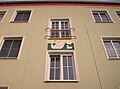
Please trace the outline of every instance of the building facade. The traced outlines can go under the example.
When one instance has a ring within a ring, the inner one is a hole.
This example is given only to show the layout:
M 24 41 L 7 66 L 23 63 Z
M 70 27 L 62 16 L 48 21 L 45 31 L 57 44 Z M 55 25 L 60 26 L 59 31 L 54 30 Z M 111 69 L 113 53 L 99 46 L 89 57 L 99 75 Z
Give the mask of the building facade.
M 0 7 L 0 89 L 61 89 L 120 89 L 120 29 L 120 3 L 106 3 L 100 2 L 102 3 L 92 2 L 36 2 L 1 2 Z

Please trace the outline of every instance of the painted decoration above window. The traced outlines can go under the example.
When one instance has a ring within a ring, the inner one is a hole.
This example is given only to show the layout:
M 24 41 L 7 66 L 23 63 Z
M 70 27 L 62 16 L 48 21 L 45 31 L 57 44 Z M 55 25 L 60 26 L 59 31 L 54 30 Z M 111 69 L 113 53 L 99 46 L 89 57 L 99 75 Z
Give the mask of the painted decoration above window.
M 59 42 L 57 43 L 48 43 L 48 50 L 74 50 L 74 43 L 70 43 L 69 41 L 69 43 L 65 42 Z

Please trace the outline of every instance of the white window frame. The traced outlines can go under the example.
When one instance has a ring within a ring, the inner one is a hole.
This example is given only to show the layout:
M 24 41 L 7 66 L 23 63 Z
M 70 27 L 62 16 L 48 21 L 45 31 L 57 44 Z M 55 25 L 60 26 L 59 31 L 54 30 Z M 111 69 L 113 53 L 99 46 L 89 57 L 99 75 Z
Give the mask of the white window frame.
M 71 82 L 69 81 L 74 82 L 78 82 L 79 80 L 78 71 L 77 67 L 78 69 L 77 65 L 77 61 L 76 52 L 74 51 L 66 51 L 62 50 L 64 51 L 59 50 L 53 51 L 48 51 L 47 49 L 46 59 L 46 63 L 45 72 L 45 76 L 44 81 L 47 82 L 53 82 L 51 81 L 55 82 L 53 81 L 58 82 L 56 81 L 60 82 L 59 81 L 63 82 L 65 81 L 68 82 L 66 81 Z M 75 70 L 75 74 L 76 78 L 75 80 L 63 80 L 63 76 L 62 74 L 62 79 L 58 80 L 51 80 L 49 79 L 50 77 L 49 78 L 50 74 L 50 57 L 49 57 L 52 52 L 53 56 L 55 52 L 56 55 L 56 52 L 59 56 L 60 54 L 58 53 L 67 54 L 72 53 L 72 54 L 74 58 L 74 65 L 75 69 L 73 70 Z
M 115 13 L 119 20 L 120 20 L 120 18 L 117 13 L 118 11 L 120 14 L 120 10 L 116 10 Z
M 68 23 L 68 28 L 70 28 L 70 23 L 69 19 L 51 19 L 50 22 L 50 29 L 52 29 L 52 22 L 54 22 L 54 21 L 59 23 L 59 29 L 55 29 L 56 30 L 70 30 L 68 29 L 61 29 L 61 22 L 64 21 L 62 22 L 67 21 Z M 54 29 L 53 29 L 53 30 L 54 30 Z
M 19 10 L 15 10 L 12 17 L 11 18 L 10 23 L 29 23 L 32 17 L 33 11 L 34 10 L 24 9 L 19 9 Z M 18 22 L 14 21 L 17 15 L 17 11 L 18 13 L 20 10 L 22 12 L 23 11 L 31 11 L 29 18 L 29 20 L 25 22 L 23 21 L 16 21 Z
M 2 23 L 7 13 L 7 11 L 3 10 L 4 11 L 0 11 L 1 12 L 5 12 L 5 13 L 1 21 L 0 22 L 1 23 Z
M 53 39 L 71 39 L 71 37 L 62 37 L 60 33 L 60 37 L 51 37 L 51 32 L 52 24 L 52 20 L 62 20 L 60 21 L 64 20 L 68 20 L 69 25 L 69 29 L 66 30 L 68 30 L 72 27 L 71 20 L 70 18 L 66 17 L 59 17 L 55 18 L 49 18 L 48 24 L 48 28 L 50 28 L 46 31 L 49 32 L 47 34 L 48 38 Z M 71 31 L 70 29 L 70 36 L 73 36 L 74 35 L 73 30 L 74 32 L 73 28 Z M 61 30 L 63 29 L 58 29 L 58 31 Z M 63 30 L 65 30 L 64 28 Z M 54 31 L 54 30 L 53 29 L 53 31 Z
M 18 37 L 22 38 L 21 44 L 19 50 L 17 57 L 0 57 L 0 61 L 2 59 L 15 59 L 19 60 L 22 49 L 24 40 L 25 38 L 25 36 L 2 36 L 0 40 L 0 51 L 4 43 L 5 39 L 9 38 L 13 39 L 11 38 L 18 38 Z
M 107 58 L 107 59 L 111 60 L 109 59 L 120 59 L 120 57 L 119 57 L 115 47 L 114 46 L 112 41 L 120 41 L 120 37 L 118 36 L 102 36 L 100 37 L 103 45 L 103 47 L 105 51 Z M 104 41 L 110 41 L 112 45 L 116 55 L 118 56 L 116 57 L 114 57 L 110 58 L 108 54 L 107 50 L 104 44 Z
M 113 23 L 113 21 L 108 11 L 106 10 L 91 10 L 91 14 L 93 19 L 95 23 Z M 101 12 L 105 12 L 107 14 L 107 18 L 110 20 L 107 22 L 103 21 L 100 14 L 99 13 Z M 102 21 L 97 22 L 94 17 L 93 12 L 94 12 L 98 13 L 101 20 Z
M 8 89 L 9 89 L 9 86 L 7 85 L 0 85 L 0 87 L 8 87 Z

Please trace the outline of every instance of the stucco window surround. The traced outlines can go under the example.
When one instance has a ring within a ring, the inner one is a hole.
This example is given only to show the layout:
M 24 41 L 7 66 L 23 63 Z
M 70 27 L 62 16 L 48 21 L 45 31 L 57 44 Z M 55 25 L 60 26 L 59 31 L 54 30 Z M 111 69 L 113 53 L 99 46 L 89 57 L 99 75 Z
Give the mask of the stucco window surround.
M 119 20 L 120 20 L 120 10 L 116 10 L 118 11 L 115 11 L 115 13 Z
M 77 82 L 79 81 L 78 78 L 77 61 L 77 59 L 75 50 L 48 50 L 47 48 L 46 56 L 46 60 L 45 75 L 45 82 Z
M 33 12 L 33 10 L 16 10 L 13 14 L 12 19 L 11 17 L 10 23 L 29 23 Z
M 5 16 L 7 12 L 8 11 L 0 11 L 0 24 L 2 22 L 5 17 Z
M 70 39 L 76 37 L 72 35 L 74 35 L 73 32 L 75 29 L 73 28 L 72 27 L 70 19 L 66 18 L 51 18 L 49 19 L 48 28 L 45 30 L 48 32 L 47 37 L 50 39 Z
M 91 10 L 91 12 L 93 19 L 95 23 L 113 23 L 113 21 L 109 13 L 107 12 L 109 11 L 103 10 Z
M 23 44 L 24 38 L 23 36 L 4 36 L 1 38 L 0 51 L 0 59 L 19 59 Z
M 0 89 L 9 89 L 9 86 L 7 85 L 0 85 Z
M 113 37 L 101 37 L 101 38 L 103 45 L 104 49 L 108 59 L 120 59 L 120 37 L 115 37 L 111 36 Z

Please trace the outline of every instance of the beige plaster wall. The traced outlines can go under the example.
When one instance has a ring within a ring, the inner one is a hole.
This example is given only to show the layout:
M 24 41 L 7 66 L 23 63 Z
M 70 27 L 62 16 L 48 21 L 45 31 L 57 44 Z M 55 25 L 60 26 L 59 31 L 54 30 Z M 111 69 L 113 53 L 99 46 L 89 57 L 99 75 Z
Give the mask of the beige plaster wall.
M 120 10 L 120 8 L 118 7 L 108 7 L 76 6 L 33 6 L 21 7 L 17 6 L 11 7 L 13 6 L 9 7 L 1 7 L 0 10 L 7 10 L 7 13 L 2 23 L 0 23 L 0 38 L 4 36 L 24 36 L 24 40 L 22 48 L 19 59 L 0 59 L 0 85 L 8 85 L 10 89 L 119 89 L 120 83 L 120 60 L 108 60 L 103 47 L 102 42 L 100 37 L 103 36 L 120 36 L 120 22 L 116 16 L 114 12 L 116 10 Z M 75 28 L 75 30 L 74 35 L 78 38 L 76 39 L 72 39 L 75 41 L 75 45 L 77 58 L 77 67 L 78 77 L 79 82 L 44 82 L 45 71 L 46 57 L 46 51 L 47 39 L 43 39 L 47 34 L 47 32 L 45 32 L 45 28 L 49 27 L 49 19 L 52 19 L 62 19 L 66 18 L 70 19 L 71 25 L 71 27 Z M 12 17 L 15 10 L 32 10 L 31 18 L 29 23 L 10 23 L 11 17 Z M 107 10 L 112 18 L 113 22 L 114 23 L 94 23 L 93 19 L 91 15 L 91 10 Z

